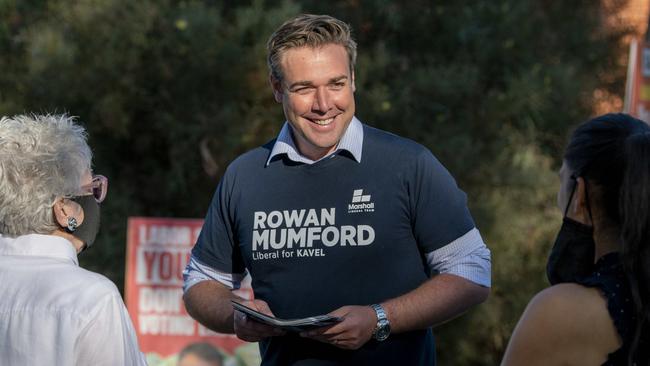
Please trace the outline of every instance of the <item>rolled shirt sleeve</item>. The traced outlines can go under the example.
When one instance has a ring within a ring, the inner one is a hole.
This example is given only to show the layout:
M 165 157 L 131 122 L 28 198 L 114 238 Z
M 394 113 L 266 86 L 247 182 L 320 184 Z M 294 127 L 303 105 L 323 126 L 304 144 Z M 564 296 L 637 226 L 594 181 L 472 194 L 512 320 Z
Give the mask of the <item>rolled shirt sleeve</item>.
M 240 288 L 242 281 L 246 275 L 246 272 L 239 274 L 226 273 L 218 271 L 211 267 L 203 263 L 193 255 L 192 255 L 188 264 L 183 272 L 184 284 L 183 290 L 185 292 L 197 283 L 208 280 L 212 280 L 217 281 L 224 285 L 231 290 L 236 290 Z
M 441 273 L 457 275 L 479 285 L 486 287 L 491 287 L 491 255 L 490 251 L 485 244 L 478 230 L 474 228 L 468 232 L 450 243 L 436 250 L 426 253 L 426 261 L 432 273 Z

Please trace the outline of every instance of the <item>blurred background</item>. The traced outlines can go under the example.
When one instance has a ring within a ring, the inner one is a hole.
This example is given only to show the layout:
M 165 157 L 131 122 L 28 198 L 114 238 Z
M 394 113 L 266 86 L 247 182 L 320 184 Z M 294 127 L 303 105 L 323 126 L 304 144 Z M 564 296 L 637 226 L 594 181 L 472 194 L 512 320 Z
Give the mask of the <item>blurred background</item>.
M 78 117 L 89 131 L 96 172 L 110 178 L 110 193 L 102 208 L 102 229 L 96 245 L 80 257 L 82 266 L 109 276 L 121 289 L 123 285 L 127 218 L 133 216 L 203 218 L 215 188 L 228 163 L 238 155 L 275 137 L 284 120 L 281 107 L 272 100 L 265 60 L 265 43 L 274 29 L 286 19 L 302 12 L 330 14 L 351 24 L 359 46 L 356 80 L 357 116 L 366 123 L 416 140 L 428 147 L 451 172 L 469 196 L 470 209 L 493 254 L 493 289 L 487 303 L 436 330 L 440 365 L 498 365 L 513 328 L 531 296 L 546 285 L 544 268 L 548 252 L 562 220 L 555 199 L 562 151 L 572 127 L 594 115 L 622 111 L 630 40 L 646 33 L 649 0 L 576 0 L 572 1 L 522 0 L 389 1 L 385 0 L 276 1 L 70 0 L 0 0 L 0 116 L 24 113 L 67 113 Z

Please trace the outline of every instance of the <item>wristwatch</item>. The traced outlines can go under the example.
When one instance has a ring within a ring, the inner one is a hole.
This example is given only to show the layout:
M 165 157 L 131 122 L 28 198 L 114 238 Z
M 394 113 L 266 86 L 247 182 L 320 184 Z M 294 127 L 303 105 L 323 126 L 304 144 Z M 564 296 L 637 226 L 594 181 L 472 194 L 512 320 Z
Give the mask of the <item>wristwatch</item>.
M 387 318 L 384 310 L 382 306 L 378 304 L 373 304 L 371 306 L 375 312 L 377 317 L 377 324 L 374 330 L 372 335 L 375 340 L 379 341 L 383 341 L 387 339 L 390 333 L 390 323 Z

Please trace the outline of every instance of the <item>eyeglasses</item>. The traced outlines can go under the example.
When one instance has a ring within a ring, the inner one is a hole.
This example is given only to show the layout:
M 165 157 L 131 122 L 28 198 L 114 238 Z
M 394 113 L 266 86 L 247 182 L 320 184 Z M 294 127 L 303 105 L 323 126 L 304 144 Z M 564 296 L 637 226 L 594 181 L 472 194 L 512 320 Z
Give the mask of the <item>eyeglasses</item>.
M 97 203 L 101 203 L 105 198 L 107 193 L 108 185 L 108 180 L 105 176 L 101 175 L 94 175 L 90 184 L 81 187 L 81 192 L 86 193 L 91 193 L 94 197 Z

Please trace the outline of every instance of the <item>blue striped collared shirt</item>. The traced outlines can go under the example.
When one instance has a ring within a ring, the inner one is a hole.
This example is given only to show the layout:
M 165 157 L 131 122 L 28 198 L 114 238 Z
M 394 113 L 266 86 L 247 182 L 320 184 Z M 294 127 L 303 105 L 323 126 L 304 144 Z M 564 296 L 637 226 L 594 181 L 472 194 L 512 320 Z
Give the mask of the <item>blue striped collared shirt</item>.
M 316 161 L 319 161 L 332 156 L 337 152 L 341 150 L 345 150 L 351 153 L 354 158 L 357 162 L 361 162 L 363 143 L 363 127 L 361 122 L 355 117 L 353 117 L 347 129 L 341 138 L 336 150 L 332 153 Z M 291 131 L 291 127 L 288 122 L 285 122 L 277 138 L 266 164 L 267 166 L 275 156 L 282 154 L 286 154 L 290 160 L 307 164 L 312 164 L 316 162 L 300 154 L 294 142 Z

